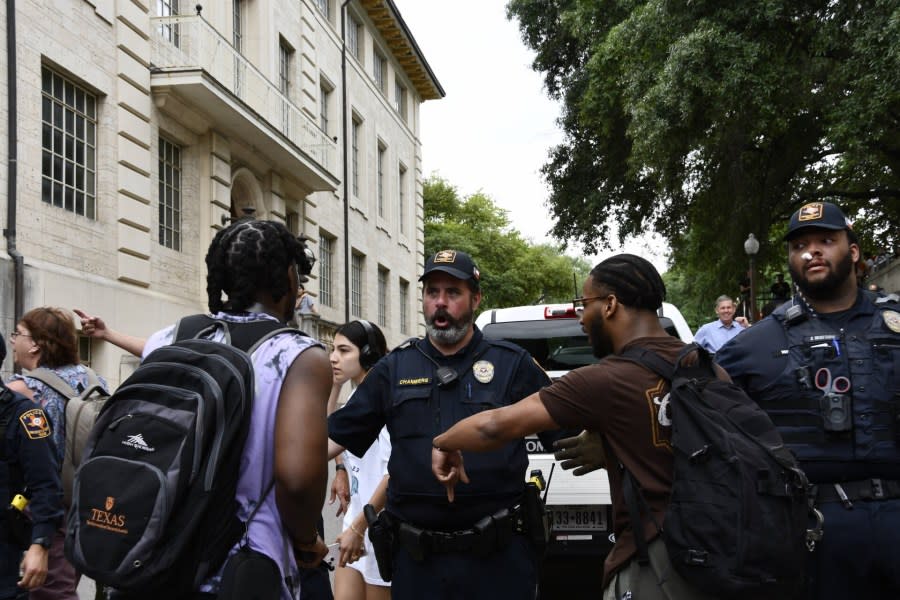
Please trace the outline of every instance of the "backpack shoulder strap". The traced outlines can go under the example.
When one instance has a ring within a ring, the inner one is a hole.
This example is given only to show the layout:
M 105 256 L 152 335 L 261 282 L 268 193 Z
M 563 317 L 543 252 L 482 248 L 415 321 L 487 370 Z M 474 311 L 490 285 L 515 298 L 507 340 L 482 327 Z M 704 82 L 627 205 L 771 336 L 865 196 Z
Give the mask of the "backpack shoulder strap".
M 627 349 L 618 356 L 640 364 L 665 379 L 671 381 L 674 377 L 675 369 L 675 365 L 664 359 L 654 352 L 648 349 L 639 347 L 633 347 Z
M 40 381 L 67 399 L 78 396 L 80 394 L 53 371 L 44 367 L 40 367 L 31 371 L 27 372 L 27 376 Z
M 656 353 L 646 348 L 635 347 L 629 348 L 619 356 L 642 365 L 668 381 L 673 381 L 677 374 L 692 376 L 705 376 L 711 373 L 715 377 L 711 355 L 703 348 L 694 343 L 689 343 L 682 348 L 674 364 L 663 358 Z M 697 352 L 697 363 L 689 365 L 684 364 L 686 358 L 694 352 Z M 687 373 L 681 372 L 684 368 Z
M 97 393 L 102 396 L 108 396 L 110 395 L 96 373 L 89 367 L 83 365 L 86 371 L 87 377 L 87 384 L 78 396 L 78 397 L 82 399 L 86 398 L 92 394 Z
M 217 326 L 222 322 L 217 320 L 206 314 L 198 314 L 184 317 L 176 322 L 173 332 L 173 341 L 178 341 L 196 338 L 206 330 Z

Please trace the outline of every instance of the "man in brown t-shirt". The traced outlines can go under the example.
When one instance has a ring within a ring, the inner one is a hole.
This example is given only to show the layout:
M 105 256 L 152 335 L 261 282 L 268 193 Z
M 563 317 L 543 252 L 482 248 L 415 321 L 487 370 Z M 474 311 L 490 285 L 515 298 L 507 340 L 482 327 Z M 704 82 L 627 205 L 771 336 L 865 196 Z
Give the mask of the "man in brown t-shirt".
M 684 344 L 661 328 L 656 312 L 665 297 L 665 287 L 656 269 L 646 259 L 623 253 L 597 264 L 583 285 L 583 296 L 575 300 L 576 310 L 580 310 L 581 324 L 600 363 L 576 369 L 544 389 L 508 407 L 485 411 L 461 421 L 433 441 L 432 465 L 435 476 L 451 491 L 458 482 L 468 483 L 460 450 L 485 451 L 499 447 L 507 441 L 543 430 L 577 427 L 599 435 L 608 449 L 611 466 L 621 462 L 635 477 L 657 523 L 662 523 L 672 485 L 673 459 L 670 443 L 671 423 L 667 410 L 669 383 L 647 369 L 619 355 L 629 347 L 646 348 L 673 362 Z M 650 565 L 640 566 L 635 559 L 634 535 L 623 496 L 621 470 L 613 466 L 608 471 L 613 504 L 616 544 L 605 561 L 604 598 L 634 597 L 643 600 L 704 598 L 673 571 L 656 526 L 650 519 L 644 523 L 643 534 L 649 545 Z

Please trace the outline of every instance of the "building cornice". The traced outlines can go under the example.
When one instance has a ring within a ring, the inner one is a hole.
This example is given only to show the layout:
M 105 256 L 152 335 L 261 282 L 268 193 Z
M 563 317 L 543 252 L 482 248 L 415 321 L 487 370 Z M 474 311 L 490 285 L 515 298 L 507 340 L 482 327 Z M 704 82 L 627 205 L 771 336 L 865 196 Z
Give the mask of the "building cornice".
M 443 99 L 445 93 L 397 8 L 392 0 L 360 0 L 360 4 L 365 10 L 399 64 L 403 69 L 423 100 Z

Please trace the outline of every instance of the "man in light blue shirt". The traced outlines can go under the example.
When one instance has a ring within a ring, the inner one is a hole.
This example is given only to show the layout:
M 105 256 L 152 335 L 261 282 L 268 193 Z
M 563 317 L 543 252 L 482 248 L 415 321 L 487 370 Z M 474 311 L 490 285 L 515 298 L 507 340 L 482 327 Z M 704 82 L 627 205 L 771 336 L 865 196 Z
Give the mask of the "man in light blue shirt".
M 733 299 L 725 294 L 716 299 L 715 311 L 719 319 L 703 325 L 694 336 L 694 342 L 713 354 L 727 342 L 736 336 L 749 325 L 745 317 L 734 317 L 735 309 Z

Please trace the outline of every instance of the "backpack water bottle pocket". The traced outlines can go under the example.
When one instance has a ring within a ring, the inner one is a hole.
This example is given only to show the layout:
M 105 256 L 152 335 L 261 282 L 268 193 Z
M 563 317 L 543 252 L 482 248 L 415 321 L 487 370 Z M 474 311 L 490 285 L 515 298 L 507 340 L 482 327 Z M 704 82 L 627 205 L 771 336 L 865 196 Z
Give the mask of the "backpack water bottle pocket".
M 107 456 L 99 456 L 84 463 L 79 472 L 79 477 L 89 477 L 95 484 L 90 486 L 75 485 L 73 510 L 77 511 L 78 532 L 76 542 L 76 552 L 82 556 L 91 557 L 92 572 L 86 572 L 92 577 L 114 585 L 127 583 L 140 571 L 162 532 L 173 502 L 171 491 L 162 470 L 146 462 Z

